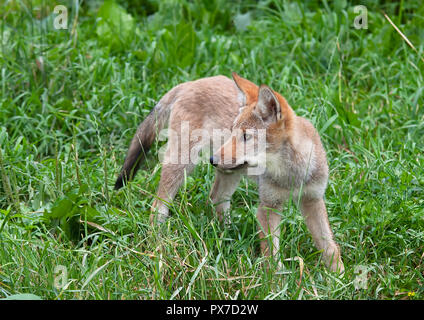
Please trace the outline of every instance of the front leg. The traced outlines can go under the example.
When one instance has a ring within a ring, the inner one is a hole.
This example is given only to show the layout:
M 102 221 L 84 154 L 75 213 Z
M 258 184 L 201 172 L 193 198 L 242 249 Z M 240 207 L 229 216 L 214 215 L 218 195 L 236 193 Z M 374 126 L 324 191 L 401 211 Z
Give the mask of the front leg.
M 273 256 L 276 256 L 279 251 L 280 230 L 280 226 L 281 218 L 280 214 L 276 213 L 277 209 L 271 208 L 264 203 L 261 203 L 257 211 L 257 218 L 259 222 L 259 236 L 261 240 L 260 244 L 263 255 L 268 256 L 272 253 Z
M 332 271 L 343 273 L 344 271 L 344 266 L 341 257 L 339 247 L 333 239 L 333 235 L 329 223 L 325 204 L 323 199 L 302 199 L 301 204 L 301 210 L 308 228 L 311 233 L 316 246 L 319 250 L 323 250 L 323 257 L 326 264 Z
M 212 201 L 216 206 L 216 210 L 219 220 L 223 221 L 227 224 L 231 224 L 230 209 L 230 201 L 232 196 L 240 182 L 241 175 L 238 171 L 231 174 L 227 174 L 220 171 L 216 169 L 215 177 L 215 181 L 210 193 L 210 197 Z

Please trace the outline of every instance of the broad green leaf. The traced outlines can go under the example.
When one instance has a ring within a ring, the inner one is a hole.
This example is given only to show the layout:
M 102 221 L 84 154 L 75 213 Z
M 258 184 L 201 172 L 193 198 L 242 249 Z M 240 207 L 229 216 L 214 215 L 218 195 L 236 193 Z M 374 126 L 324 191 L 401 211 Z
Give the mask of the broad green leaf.
M 61 218 L 68 215 L 72 210 L 73 208 L 73 203 L 70 199 L 66 198 L 65 198 L 57 202 L 57 203 L 51 210 L 51 212 L 46 216 L 49 218 Z
M 17 294 L 11 295 L 5 298 L 1 299 L 0 300 L 41 300 L 43 299 L 39 296 L 32 294 L 28 293 L 24 293 L 22 294 Z
M 125 11 L 126 10 L 112 0 L 107 0 L 99 9 L 97 16 L 99 18 L 97 24 L 96 33 L 100 40 L 110 45 L 112 48 L 117 49 L 123 46 L 126 42 L 130 40 L 130 36 L 134 33 L 135 25 L 133 17 Z

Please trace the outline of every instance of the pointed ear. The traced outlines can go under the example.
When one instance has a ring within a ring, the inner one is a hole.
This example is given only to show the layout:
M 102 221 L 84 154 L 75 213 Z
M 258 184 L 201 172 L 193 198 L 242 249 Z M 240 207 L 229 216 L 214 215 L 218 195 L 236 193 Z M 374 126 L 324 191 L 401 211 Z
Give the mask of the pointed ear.
M 261 85 L 259 89 L 258 100 L 256 107 L 260 114 L 262 118 L 265 122 L 276 122 L 282 118 L 281 110 L 281 106 L 277 98 L 272 89 L 265 85 Z
M 239 91 L 239 101 L 241 102 L 241 106 L 244 106 L 252 103 L 256 101 L 258 97 L 258 86 L 250 81 L 241 77 L 236 73 L 232 71 L 232 76 L 234 80 Z

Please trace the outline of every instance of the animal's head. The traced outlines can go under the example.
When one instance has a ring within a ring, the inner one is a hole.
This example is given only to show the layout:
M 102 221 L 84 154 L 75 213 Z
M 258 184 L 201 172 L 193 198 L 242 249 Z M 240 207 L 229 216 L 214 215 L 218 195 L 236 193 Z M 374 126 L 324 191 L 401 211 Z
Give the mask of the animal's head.
M 233 170 L 245 168 L 258 168 L 257 174 L 263 173 L 264 166 L 266 166 L 266 154 L 280 145 L 290 131 L 291 123 L 295 116 L 293 111 L 282 96 L 266 85 L 258 86 L 234 73 L 232 75 L 238 89 L 238 96 L 240 104 L 240 110 L 238 115 L 234 121 L 230 138 L 213 155 L 210 160 L 212 164 L 223 170 Z

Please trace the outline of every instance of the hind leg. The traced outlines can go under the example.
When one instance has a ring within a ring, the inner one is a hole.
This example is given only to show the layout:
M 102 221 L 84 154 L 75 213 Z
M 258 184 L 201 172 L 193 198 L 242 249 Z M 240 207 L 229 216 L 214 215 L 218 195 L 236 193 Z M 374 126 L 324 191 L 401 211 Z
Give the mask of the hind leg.
M 203 137 L 201 133 L 194 131 L 199 128 L 189 126 L 187 121 L 182 121 L 180 131 L 176 128 L 169 136 L 168 147 L 163 162 L 161 176 L 156 198 L 152 207 L 152 211 L 157 213 L 157 220 L 159 224 L 165 221 L 169 214 L 169 208 L 166 202 L 172 202 L 180 187 L 184 181 L 185 176 L 190 175 L 199 160 L 199 153 L 202 148 L 209 143 L 209 136 Z M 151 214 L 151 223 L 155 219 L 155 215 Z
M 343 273 L 344 271 L 344 266 L 342 261 L 339 247 L 333 238 L 334 238 L 332 231 L 329 224 L 326 207 L 323 199 L 302 199 L 301 206 L 301 210 L 305 218 L 306 224 L 312 235 L 314 241 L 318 250 L 323 250 L 323 257 L 326 264 L 332 271 Z
M 215 181 L 210 193 L 210 197 L 212 201 L 216 206 L 216 210 L 220 221 L 224 220 L 225 223 L 230 223 L 230 216 L 229 212 L 230 206 L 230 201 L 232 196 L 240 182 L 241 173 L 236 172 L 228 174 L 216 170 Z
M 153 212 L 150 217 L 150 222 L 153 223 L 155 218 L 159 224 L 165 221 L 169 214 L 169 205 L 174 199 L 181 185 L 183 184 L 185 175 L 189 175 L 196 165 L 187 157 L 187 151 L 183 153 L 183 147 L 187 147 L 184 150 L 191 150 L 194 145 L 186 145 L 187 141 L 181 141 L 181 133 L 169 134 L 168 146 L 163 159 L 162 164 L 161 176 L 158 189 L 156 194 L 157 196 L 153 203 L 151 210 Z
M 191 164 L 164 164 L 162 168 L 160 181 L 159 186 L 157 192 L 157 197 L 154 201 L 152 207 L 152 213 L 150 217 L 150 222 L 153 223 L 155 218 L 157 218 L 157 222 L 161 223 L 165 221 L 169 214 L 169 208 L 167 203 L 171 203 L 172 202 L 184 180 L 185 175 L 189 175 L 195 166 Z

